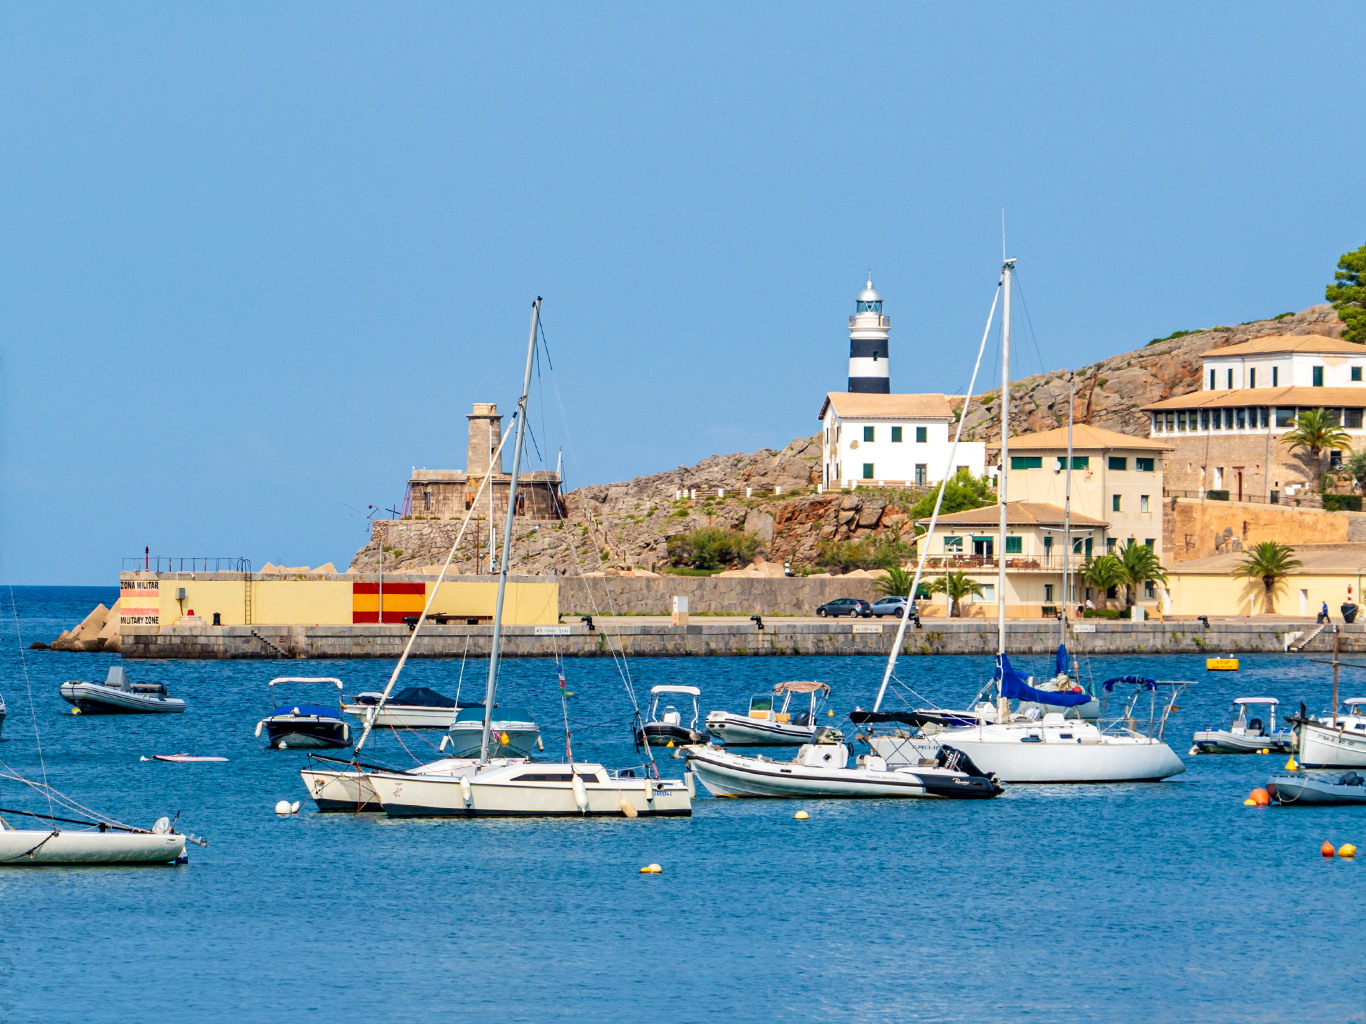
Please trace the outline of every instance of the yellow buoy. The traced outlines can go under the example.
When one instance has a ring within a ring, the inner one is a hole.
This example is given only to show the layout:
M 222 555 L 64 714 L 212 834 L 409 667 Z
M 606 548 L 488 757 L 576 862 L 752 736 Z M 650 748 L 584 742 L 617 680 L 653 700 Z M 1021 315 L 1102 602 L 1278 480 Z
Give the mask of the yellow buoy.
M 501 745 L 508 745 L 510 741 L 510 738 L 507 732 L 501 732 L 498 737 Z
M 1295 771 L 1299 769 L 1293 755 L 1287 761 L 1284 771 Z
M 796 820 L 809 820 L 809 813 L 803 810 L 799 810 L 794 816 Z
M 1264 748 L 1257 751 L 1261 754 L 1267 754 L 1270 752 L 1268 748 Z
M 1243 806 L 1258 806 L 1255 800 L 1248 799 L 1243 802 Z
M 1355 857 L 1356 847 L 1352 844 L 1348 843 L 1339 847 L 1337 851 L 1338 858 L 1345 858 L 1350 859 Z
M 662 868 L 658 863 L 653 863 L 641 868 L 639 873 L 644 874 L 655 874 L 662 873 Z
M 70 713 L 73 715 L 79 715 L 81 712 L 79 707 L 73 707 Z
M 666 745 L 667 748 L 672 748 L 676 745 L 674 743 L 671 739 Z
M 832 709 L 827 711 L 827 717 L 834 717 L 834 713 Z

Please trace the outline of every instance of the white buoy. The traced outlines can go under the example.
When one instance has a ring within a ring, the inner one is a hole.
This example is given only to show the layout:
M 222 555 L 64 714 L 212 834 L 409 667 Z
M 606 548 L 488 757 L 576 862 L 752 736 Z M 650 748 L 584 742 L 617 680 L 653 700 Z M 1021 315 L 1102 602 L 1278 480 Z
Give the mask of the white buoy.
M 588 802 L 588 796 L 586 791 L 586 787 L 581 776 L 576 773 L 573 777 L 572 787 L 575 803 L 582 813 L 586 813 Z
M 473 801 L 472 787 L 468 778 L 462 776 L 460 779 L 460 787 L 463 800 L 466 807 L 472 807 Z
M 636 818 L 638 815 L 638 811 L 627 797 L 623 796 L 620 800 L 620 806 L 624 815 L 629 818 Z
M 278 750 L 284 750 L 288 749 L 288 743 L 282 740 L 278 744 Z
M 279 800 L 275 806 L 275 813 L 283 817 L 292 813 L 290 802 L 283 800 Z
M 139 761 L 145 762 L 149 760 L 146 756 L 141 756 Z
M 293 814 L 297 814 L 301 807 L 301 802 L 295 801 L 290 805 L 291 813 Z

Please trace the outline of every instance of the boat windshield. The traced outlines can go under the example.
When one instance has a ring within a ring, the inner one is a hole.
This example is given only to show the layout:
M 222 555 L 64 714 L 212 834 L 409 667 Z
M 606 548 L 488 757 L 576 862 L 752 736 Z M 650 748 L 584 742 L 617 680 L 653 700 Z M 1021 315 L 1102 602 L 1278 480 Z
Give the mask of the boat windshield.
M 762 712 L 771 712 L 773 709 L 773 697 L 770 695 L 759 695 L 751 698 L 749 708 L 751 712 L 761 711 Z

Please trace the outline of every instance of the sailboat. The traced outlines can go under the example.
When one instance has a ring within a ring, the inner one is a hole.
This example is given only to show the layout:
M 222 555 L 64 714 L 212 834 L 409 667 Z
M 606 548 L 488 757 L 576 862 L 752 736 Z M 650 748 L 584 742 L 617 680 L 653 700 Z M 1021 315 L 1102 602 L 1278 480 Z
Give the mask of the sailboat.
M 998 558 L 998 651 L 993 682 L 997 695 L 994 705 L 979 706 L 974 711 L 975 722 L 955 722 L 930 734 L 912 713 L 885 713 L 880 710 L 904 632 L 906 616 L 902 619 L 888 668 L 872 712 L 856 712 L 852 720 L 868 726 L 866 736 L 874 752 L 890 765 L 918 763 L 944 746 L 963 753 L 982 771 L 996 775 L 1002 782 L 1092 782 L 1161 780 L 1185 771 L 1183 762 L 1162 739 L 1160 725 L 1154 735 L 1139 729 L 1134 717 L 1126 712 L 1122 726 L 1104 729 L 1091 721 L 1067 720 L 1065 709 L 1085 706 L 1093 699 L 1088 692 L 1038 689 L 1012 667 L 1006 652 L 1006 558 Z M 1009 430 L 1011 290 L 1015 259 L 1004 260 L 997 294 L 1003 297 L 1002 341 L 1001 462 L 999 480 L 1000 537 L 1006 537 Z M 1011 707 L 1011 700 L 1060 709 L 1022 713 Z M 900 729 L 879 735 L 875 726 L 886 723 L 916 726 L 916 734 Z M 1164 725 L 1180 687 L 1173 687 L 1160 718 Z M 928 547 L 925 543 L 911 593 L 919 584 Z M 932 536 L 943 492 L 942 485 L 928 534 Z M 1155 693 L 1156 681 L 1147 680 L 1149 692 Z
M 519 476 L 527 422 L 526 413 L 534 363 L 541 299 L 533 303 L 523 388 L 520 399 L 495 610 L 479 759 L 446 775 L 427 771 L 367 774 L 367 782 L 389 816 L 688 816 L 696 786 L 690 773 L 682 780 L 659 779 L 656 770 L 637 776 L 633 768 L 615 772 L 598 763 L 575 762 L 571 757 L 563 763 L 499 762 L 489 757 L 500 660 L 501 628 Z

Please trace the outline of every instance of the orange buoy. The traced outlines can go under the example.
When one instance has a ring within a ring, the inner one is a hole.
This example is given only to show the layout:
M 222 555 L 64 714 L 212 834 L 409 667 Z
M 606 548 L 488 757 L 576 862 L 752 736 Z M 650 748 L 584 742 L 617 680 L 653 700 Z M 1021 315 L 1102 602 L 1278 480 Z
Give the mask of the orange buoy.
M 1257 788 L 1252 791 L 1249 798 L 1256 806 L 1269 806 L 1271 801 L 1269 792 L 1264 788 Z
M 1355 857 L 1356 847 L 1352 844 L 1348 843 L 1342 845 L 1337 852 L 1337 857 L 1342 858 L 1351 859 Z
M 1333 845 L 1325 840 L 1321 847 L 1321 854 L 1326 858 L 1331 858 L 1335 856 L 1336 851 Z

